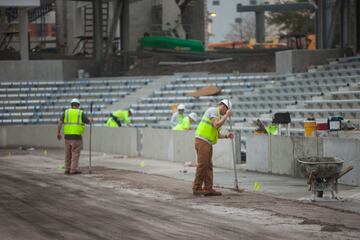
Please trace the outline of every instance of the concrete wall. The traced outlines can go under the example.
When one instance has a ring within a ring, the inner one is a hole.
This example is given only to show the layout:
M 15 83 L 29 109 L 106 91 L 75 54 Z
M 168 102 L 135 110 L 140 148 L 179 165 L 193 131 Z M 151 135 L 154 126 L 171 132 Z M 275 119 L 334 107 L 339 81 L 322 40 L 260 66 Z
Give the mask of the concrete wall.
M 300 177 L 302 177 L 298 166 L 297 159 L 301 157 L 314 156 L 321 156 L 338 157 L 345 161 L 345 166 L 352 164 L 354 169 L 338 181 L 343 184 L 360 186 L 360 139 L 342 138 L 327 138 L 316 140 L 316 138 L 276 136 L 258 135 L 247 135 L 247 159 L 246 170 Z M 196 153 L 194 147 L 194 132 L 189 131 L 185 132 L 147 128 L 142 129 L 128 128 L 120 128 L 94 127 L 92 130 L 92 150 L 98 152 L 105 152 L 115 154 L 122 154 L 130 156 L 136 156 L 140 155 L 146 158 L 185 163 L 189 161 L 196 162 Z M 28 125 L 26 126 L 0 126 L 0 147 L 13 147 L 22 146 L 24 147 L 63 148 L 63 141 L 57 141 L 56 136 L 56 125 Z M 214 146 L 213 159 L 213 166 L 232 169 L 233 163 L 231 141 L 227 140 L 221 140 Z M 89 128 L 85 130 L 83 146 L 84 150 L 89 149 Z M 139 141 L 138 135 L 142 135 L 142 142 Z M 143 134 L 138 134 L 139 130 Z
M 294 73 L 307 71 L 307 67 L 311 65 L 315 65 L 326 64 L 328 59 L 333 58 L 338 58 L 343 56 L 343 49 L 321 49 L 319 50 L 293 50 L 281 51 L 276 53 L 276 72 L 281 74 L 288 73 Z
M 247 157 L 246 170 L 285 175 L 299 177 L 303 177 L 300 171 L 300 167 L 297 161 L 298 158 L 310 156 L 320 156 L 337 157 L 345 161 L 344 166 L 353 165 L 355 169 L 338 180 L 339 182 L 348 185 L 360 186 L 360 139 L 342 138 L 327 138 L 316 140 L 316 138 L 298 137 L 273 136 L 261 135 L 249 135 L 247 138 Z
M 96 69 L 93 60 L 31 60 L 29 61 L 0 61 L 0 82 L 3 81 L 55 81 L 70 80 L 76 78 L 78 69 L 84 69 L 88 72 L 93 76 L 95 74 L 94 69 Z
M 1 127 L 3 133 L 6 137 L 0 140 L 5 142 L 0 143 L 0 145 L 5 146 L 14 147 L 18 146 L 31 147 L 45 147 L 58 148 L 63 146 L 62 142 L 57 141 L 56 136 L 56 125 L 30 125 L 28 126 L 11 126 Z
M 194 146 L 194 132 L 190 131 L 174 131 L 161 129 L 143 128 L 145 129 L 127 128 L 92 127 L 92 150 L 98 152 L 103 152 L 115 154 L 122 154 L 130 156 L 136 156 L 140 155 L 146 158 L 185 163 L 189 161 L 196 163 L 196 154 Z M 57 141 L 56 136 L 56 125 L 28 125 L 26 126 L 6 126 L 0 127 L 0 147 L 14 147 L 18 146 L 29 147 L 40 147 L 63 148 L 63 141 Z M 214 166 L 226 168 L 233 168 L 233 163 L 231 141 L 227 140 L 219 140 L 218 144 L 214 146 L 213 161 Z M 83 138 L 83 150 L 89 150 L 89 128 L 86 128 Z M 143 137 L 140 143 L 137 131 L 141 131 Z
M 323 156 L 323 140 L 319 138 L 318 141 L 314 138 L 298 137 L 275 136 L 261 135 L 249 135 L 247 138 L 247 158 L 246 169 L 248 170 L 269 173 L 301 177 L 301 175 L 297 161 L 298 158 L 309 156 Z
M 360 141 L 356 139 L 347 139 L 329 138 L 324 140 L 324 155 L 326 156 L 337 157 L 344 160 L 344 166 L 353 165 L 354 169 L 343 177 L 339 179 L 339 182 L 345 184 L 349 185 L 360 186 Z
M 3 147 L 7 146 L 12 147 L 22 146 L 25 147 L 39 147 L 62 148 L 64 144 L 64 140 L 58 141 L 56 138 L 57 125 L 29 125 L 27 126 L 8 126 L 0 128 L 0 146 Z M 126 128 L 112 129 L 105 127 L 94 127 L 92 130 L 92 150 L 98 152 L 105 152 L 117 154 L 123 154 L 131 156 L 137 156 L 137 138 L 136 129 Z M 83 150 L 89 150 L 89 129 L 87 126 L 83 139 Z

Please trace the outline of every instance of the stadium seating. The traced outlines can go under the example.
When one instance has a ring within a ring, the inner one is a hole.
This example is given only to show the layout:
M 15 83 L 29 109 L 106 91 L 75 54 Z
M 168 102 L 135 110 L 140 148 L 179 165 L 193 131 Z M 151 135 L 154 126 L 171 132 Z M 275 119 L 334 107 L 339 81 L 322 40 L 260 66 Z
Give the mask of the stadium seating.
M 276 75 L 272 74 L 260 75 L 230 76 L 219 76 L 181 77 L 166 85 L 161 90 L 155 90 L 151 96 L 142 98 L 138 103 L 132 104 L 137 116 L 151 116 L 163 117 L 162 121 L 150 125 L 154 127 L 170 127 L 169 122 L 171 115 L 171 105 L 175 103 L 182 103 L 186 105 L 187 112 L 196 112 L 200 117 L 206 108 L 214 105 L 222 99 L 230 97 L 233 101 L 234 109 L 233 119 L 236 128 L 240 128 L 246 131 L 252 131 L 256 128 L 252 123 L 258 118 L 267 123 L 271 122 L 271 115 L 276 112 L 290 112 L 292 118 L 291 131 L 295 133 L 303 133 L 303 121 L 309 118 L 316 118 L 324 121 L 327 117 L 341 115 L 348 121 L 360 119 L 359 105 L 360 87 L 360 57 L 332 60 L 331 64 L 323 65 L 312 68 L 307 72 L 294 74 Z M 209 85 L 220 87 L 222 91 L 219 95 L 195 98 L 186 95 L 188 93 Z
M 75 97 L 79 98 L 81 102 L 81 108 L 86 112 L 90 112 L 90 104 L 93 104 L 93 116 L 98 124 L 103 124 L 108 117 L 109 113 L 103 111 L 106 107 L 120 100 L 128 94 L 141 88 L 150 82 L 150 79 L 116 80 L 117 79 L 103 80 L 93 79 L 95 80 L 86 80 L 59 82 L 60 81 L 34 82 L 4 82 L 0 83 L 0 124 L 49 124 L 56 123 L 64 110 L 69 107 L 70 100 Z
M 260 119 L 265 123 L 271 122 L 273 114 L 277 112 L 289 112 L 292 118 L 291 129 L 292 133 L 303 133 L 303 121 L 309 118 L 325 120 L 330 116 L 342 116 L 347 121 L 360 121 L 360 56 L 332 59 L 329 64 L 312 67 L 307 72 L 292 74 L 281 74 L 211 75 L 193 76 L 185 75 L 165 84 L 162 88 L 153 90 L 152 94 L 148 96 L 142 96 L 130 106 L 136 111 L 132 119 L 135 126 L 142 127 L 148 126 L 162 128 L 171 128 L 169 123 L 172 113 L 171 108 L 173 104 L 185 103 L 187 113 L 195 111 L 200 117 L 208 106 L 215 106 L 221 99 L 231 98 L 234 108 L 233 120 L 237 129 L 241 129 L 248 132 L 255 129 L 253 123 L 256 119 Z M 97 123 L 103 124 L 107 120 L 109 112 L 104 111 L 107 107 L 152 81 L 148 79 L 110 80 L 95 79 L 89 80 L 62 82 L 9 82 L 0 84 L 0 124 L 30 124 L 55 123 L 65 108 L 67 108 L 72 97 L 79 97 L 82 103 L 82 107 L 87 113 L 92 102 L 94 108 L 93 115 Z M 187 94 L 209 85 L 217 86 L 223 90 L 216 96 L 191 97 Z

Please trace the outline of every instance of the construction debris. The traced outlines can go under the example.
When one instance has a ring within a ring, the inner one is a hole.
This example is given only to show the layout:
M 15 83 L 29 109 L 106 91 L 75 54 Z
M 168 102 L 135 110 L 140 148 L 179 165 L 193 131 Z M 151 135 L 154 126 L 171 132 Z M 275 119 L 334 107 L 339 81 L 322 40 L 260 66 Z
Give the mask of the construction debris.
M 221 91 L 222 90 L 218 87 L 210 85 L 211 86 L 208 86 L 201 88 L 194 92 L 187 93 L 188 96 L 196 97 L 205 96 L 213 96 L 219 94 Z

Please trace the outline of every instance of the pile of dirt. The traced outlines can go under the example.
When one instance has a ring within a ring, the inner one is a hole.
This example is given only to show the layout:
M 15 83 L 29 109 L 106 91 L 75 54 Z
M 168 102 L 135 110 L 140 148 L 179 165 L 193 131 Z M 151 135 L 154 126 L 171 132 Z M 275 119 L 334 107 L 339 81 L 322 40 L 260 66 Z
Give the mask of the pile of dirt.
M 195 64 L 181 65 L 159 65 L 159 62 L 166 61 L 189 62 L 189 60 L 171 53 L 153 54 L 151 56 L 141 57 L 139 56 L 130 67 L 130 69 L 126 74 L 127 76 L 152 75 L 171 75 L 177 72 L 209 72 L 210 74 L 229 73 L 233 72 L 244 73 L 273 72 L 275 71 L 275 52 L 262 52 L 258 53 L 254 52 L 255 53 L 235 54 L 230 54 L 225 57 L 232 57 L 233 60 L 221 62 Z

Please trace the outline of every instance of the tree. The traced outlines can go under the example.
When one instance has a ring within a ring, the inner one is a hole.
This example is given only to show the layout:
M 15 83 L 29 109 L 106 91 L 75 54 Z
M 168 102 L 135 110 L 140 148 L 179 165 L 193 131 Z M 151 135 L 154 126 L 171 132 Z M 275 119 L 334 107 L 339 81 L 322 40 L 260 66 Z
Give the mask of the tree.
M 298 10 L 300 11 L 277 12 L 269 12 L 266 17 L 267 23 L 269 26 L 274 25 L 279 27 L 280 33 L 285 34 L 303 34 L 314 33 L 314 19 L 315 15 L 312 11 L 306 10 Z M 295 1 L 282 0 L 280 3 L 290 3 Z M 295 2 L 309 2 L 306 0 L 298 0 Z
M 227 41 L 231 41 L 248 40 L 251 38 L 255 37 L 255 19 L 252 17 L 248 17 L 250 18 L 243 19 L 239 21 L 236 21 L 236 23 L 231 24 L 231 29 L 229 33 L 225 37 Z

